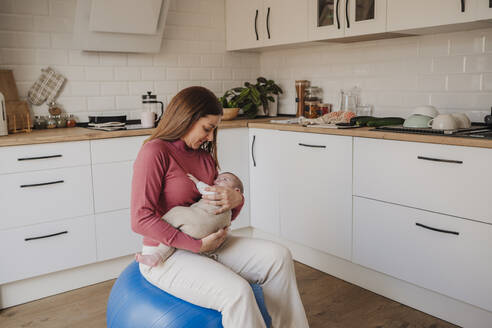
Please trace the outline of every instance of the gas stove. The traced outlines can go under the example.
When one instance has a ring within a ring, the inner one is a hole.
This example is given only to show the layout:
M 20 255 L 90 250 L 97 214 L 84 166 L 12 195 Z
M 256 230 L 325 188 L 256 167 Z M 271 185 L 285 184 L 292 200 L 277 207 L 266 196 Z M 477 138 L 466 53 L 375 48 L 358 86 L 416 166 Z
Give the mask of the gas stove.
M 437 135 L 453 137 L 477 138 L 486 139 L 492 139 L 492 128 L 488 127 L 481 123 L 473 123 L 472 127 L 464 129 L 448 130 L 436 130 L 429 128 L 408 128 L 401 125 L 397 126 L 387 126 L 377 127 L 372 131 L 384 131 L 400 133 L 420 134 L 425 135 Z

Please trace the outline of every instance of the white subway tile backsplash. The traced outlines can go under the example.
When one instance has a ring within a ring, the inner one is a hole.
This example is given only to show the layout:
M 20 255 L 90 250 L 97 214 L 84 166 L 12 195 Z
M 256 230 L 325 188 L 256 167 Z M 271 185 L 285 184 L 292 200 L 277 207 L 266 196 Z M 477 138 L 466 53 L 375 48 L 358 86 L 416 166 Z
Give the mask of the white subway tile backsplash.
M 166 24 L 169 25 L 185 26 L 204 27 L 209 27 L 213 24 L 211 23 L 212 17 L 209 15 L 198 14 L 186 12 L 181 12 L 169 11 L 168 15 L 166 19 Z
M 87 82 L 69 81 L 72 96 L 98 96 L 101 94 L 100 89 L 100 83 L 98 82 Z
M 133 110 L 142 108 L 142 104 L 140 96 L 116 96 L 116 109 L 125 111 L 128 110 Z
M 82 50 L 70 50 L 69 53 L 69 64 L 72 65 L 98 65 L 99 63 L 99 53 L 80 51 Z
M 201 66 L 208 67 L 221 67 L 223 63 L 223 55 L 221 54 L 206 54 L 202 56 L 201 57 Z M 259 57 L 258 59 L 258 68 L 259 66 Z
M 192 68 L 191 71 L 191 79 L 194 80 L 209 80 L 211 79 L 212 71 L 210 68 Z
M 237 69 L 232 69 L 233 79 L 236 80 L 247 80 L 251 78 L 251 70 L 246 68 L 235 68 Z
M 18 66 L 14 66 L 13 69 L 14 78 L 16 82 L 21 82 L 30 81 L 34 82 L 40 75 L 42 66 L 20 65 Z
M 421 75 L 419 76 L 418 77 L 418 90 L 423 91 L 445 91 L 446 89 L 446 75 Z
M 153 56 L 150 54 L 128 54 L 128 66 L 152 66 L 153 64 Z
M 82 112 L 87 111 L 87 98 L 85 97 L 66 97 L 62 95 L 58 98 L 57 99 L 57 103 L 61 105 L 65 111 L 69 113 L 76 112 Z M 40 107 L 46 107 L 47 110 L 47 105 L 43 105 Z
M 463 54 L 470 54 L 481 53 L 483 50 L 484 39 L 482 35 L 474 31 L 466 32 L 457 34 L 456 36 L 450 39 L 450 55 Z
M 12 13 L 13 11 L 13 4 L 14 0 L 3 0 L 1 1 L 0 2 L 0 13 Z
M 80 81 L 85 80 L 85 72 L 84 67 L 80 66 L 59 66 L 57 65 L 53 67 L 55 69 L 70 81 Z
M 125 81 L 140 80 L 141 74 L 140 69 L 136 67 L 115 67 L 115 79 L 119 81 Z
M 485 54 L 483 55 L 471 56 L 467 56 L 466 58 L 465 67 L 465 71 L 468 72 L 492 72 L 492 54 Z
M 106 110 L 114 110 L 115 106 L 115 98 L 110 96 L 106 96 L 102 97 L 92 97 L 88 98 L 88 104 L 87 102 L 88 109 L 89 111 Z
M 177 81 L 156 81 L 154 84 L 156 94 L 173 94 L 177 93 L 178 89 L 178 85 Z
M 122 66 L 126 66 L 127 64 L 127 54 L 121 53 L 100 53 L 99 58 L 100 56 L 100 64 L 108 66 L 109 65 Z
M 86 74 L 86 79 L 89 81 L 110 81 L 114 79 L 114 68 L 112 67 L 91 67 L 89 66 L 85 68 Z
M 36 54 L 36 59 L 35 63 L 38 64 L 60 65 L 64 65 L 68 64 L 68 53 L 66 50 L 62 49 L 59 50 L 55 49 L 37 49 Z
M 141 70 L 141 79 L 144 80 L 155 80 L 153 81 L 160 80 L 165 80 L 166 78 L 166 68 L 162 67 L 154 67 L 150 66 L 152 67 L 142 67 Z
M 179 66 L 186 67 L 193 67 L 200 66 L 201 62 L 201 57 L 200 55 L 188 54 L 183 54 L 178 57 Z
M 191 71 L 187 68 L 167 68 L 167 79 L 170 80 L 189 80 L 191 75 L 190 72 Z
M 419 56 L 428 57 L 434 57 L 447 56 L 449 53 L 449 38 L 443 38 L 439 35 L 432 35 L 430 36 L 425 36 L 420 39 L 419 46 Z
M 215 93 L 218 94 L 222 95 L 223 91 L 222 86 L 222 82 L 218 81 L 204 81 L 201 83 L 201 87 L 202 86 L 209 89 L 210 90 Z
M 178 55 L 170 53 L 167 52 L 167 48 L 163 48 L 165 52 L 164 53 L 162 52 L 153 56 L 153 62 L 155 66 L 177 66 L 178 64 Z M 165 44 L 164 40 L 162 44 Z
M 448 77 L 448 82 L 447 91 L 456 91 L 460 92 L 465 91 L 480 91 L 481 85 L 481 74 L 449 74 Z
M 128 95 L 129 93 L 129 87 L 127 82 L 102 82 L 100 88 L 102 97 L 103 96 L 121 96 Z
M 212 79 L 215 80 L 228 80 L 232 79 L 232 69 L 230 68 L 216 68 L 212 69 Z
M 33 27 L 35 31 L 44 32 L 73 32 L 73 27 L 74 19 L 66 17 L 42 16 L 33 16 Z
M 438 73 L 459 73 L 464 71 L 464 56 L 451 56 L 449 57 L 437 57 L 433 59 L 433 72 Z
M 55 48 L 62 49 L 68 49 L 72 48 L 73 44 L 73 38 L 72 34 L 68 33 L 50 33 L 51 39 L 51 47 L 57 49 Z
M 485 91 L 492 91 L 492 73 L 484 73 L 483 75 L 482 90 Z M 492 107 L 492 104 L 491 105 Z
M 17 32 L 15 33 L 17 40 L 17 47 L 24 48 L 50 48 L 50 38 L 49 34 L 45 33 L 22 32 Z
M 13 9 L 15 13 L 20 14 L 46 15 L 48 15 L 49 11 L 48 0 L 15 0 L 14 3 Z
M 29 49 L 14 49 L 4 48 L 2 52 L 2 64 L 36 64 L 36 55 L 35 50 Z
M 185 88 L 191 87 L 194 86 L 200 86 L 200 83 L 197 81 L 188 81 L 184 80 L 186 81 L 178 81 L 178 89 L 181 90 Z
M 50 14 L 51 16 L 60 17 L 74 17 L 75 13 L 76 5 L 76 0 L 49 0 L 50 8 Z
M 154 87 L 154 82 L 152 81 L 137 81 L 135 82 L 131 82 L 129 83 L 129 87 L 130 95 L 132 95 L 136 96 L 146 94 L 148 91 L 155 92 Z
M 11 31 L 34 31 L 33 17 L 29 15 L 20 15 L 4 14 L 0 14 L 0 30 Z
M 16 32 L 2 32 L 4 31 L 0 32 L 0 48 L 17 48 L 18 46 L 18 39 L 16 35 Z

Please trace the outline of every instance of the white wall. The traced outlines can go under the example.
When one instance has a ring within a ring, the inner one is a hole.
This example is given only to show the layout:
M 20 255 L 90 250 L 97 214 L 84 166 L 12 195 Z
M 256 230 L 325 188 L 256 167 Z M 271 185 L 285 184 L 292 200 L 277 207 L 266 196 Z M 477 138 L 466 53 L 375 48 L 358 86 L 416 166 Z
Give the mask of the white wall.
M 339 90 L 357 85 L 362 89 L 362 102 L 375 105 L 375 114 L 381 115 L 407 116 L 413 107 L 423 104 L 432 104 L 442 111 L 465 111 L 472 119 L 481 121 L 483 116 L 490 111 L 492 103 L 492 29 L 465 32 L 412 37 L 347 44 L 326 44 L 292 49 L 266 51 L 261 54 L 261 73 L 278 81 L 285 92 L 280 102 L 280 112 L 295 114 L 295 79 L 307 79 L 324 90 L 324 100 L 339 107 Z
M 178 90 L 191 85 L 202 85 L 221 95 L 227 89 L 241 85 L 245 81 L 259 76 L 259 54 L 234 54 L 225 52 L 225 37 L 224 0 L 172 0 L 166 23 L 161 53 L 155 55 L 116 53 L 80 52 L 72 43 L 72 33 L 75 14 L 76 0 L 0 0 L 0 68 L 13 70 L 21 98 L 25 98 L 30 87 L 38 77 L 42 67 L 51 66 L 68 78 L 68 82 L 58 101 L 67 112 L 76 114 L 81 121 L 87 121 L 87 115 L 127 114 L 129 118 L 138 118 L 141 105 L 140 96 L 150 89 L 162 99 L 169 100 Z M 35 115 L 47 115 L 47 105 L 32 108 Z

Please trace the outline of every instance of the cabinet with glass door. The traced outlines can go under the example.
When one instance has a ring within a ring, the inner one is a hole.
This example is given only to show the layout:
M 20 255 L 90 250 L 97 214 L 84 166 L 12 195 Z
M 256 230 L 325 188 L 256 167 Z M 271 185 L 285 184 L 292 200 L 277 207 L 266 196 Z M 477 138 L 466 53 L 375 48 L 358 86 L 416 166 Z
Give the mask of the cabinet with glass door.
M 309 37 L 311 41 L 332 39 L 351 36 L 356 36 L 386 32 L 386 10 L 387 0 L 309 0 Z

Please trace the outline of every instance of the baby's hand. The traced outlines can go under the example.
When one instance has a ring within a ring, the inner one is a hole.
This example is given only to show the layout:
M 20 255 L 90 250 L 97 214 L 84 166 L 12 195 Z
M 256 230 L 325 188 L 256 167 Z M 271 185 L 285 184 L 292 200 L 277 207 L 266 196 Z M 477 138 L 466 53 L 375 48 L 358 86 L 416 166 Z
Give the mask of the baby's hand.
M 187 173 L 187 175 L 194 183 L 198 183 L 199 181 L 198 179 L 191 174 L 189 173 Z

